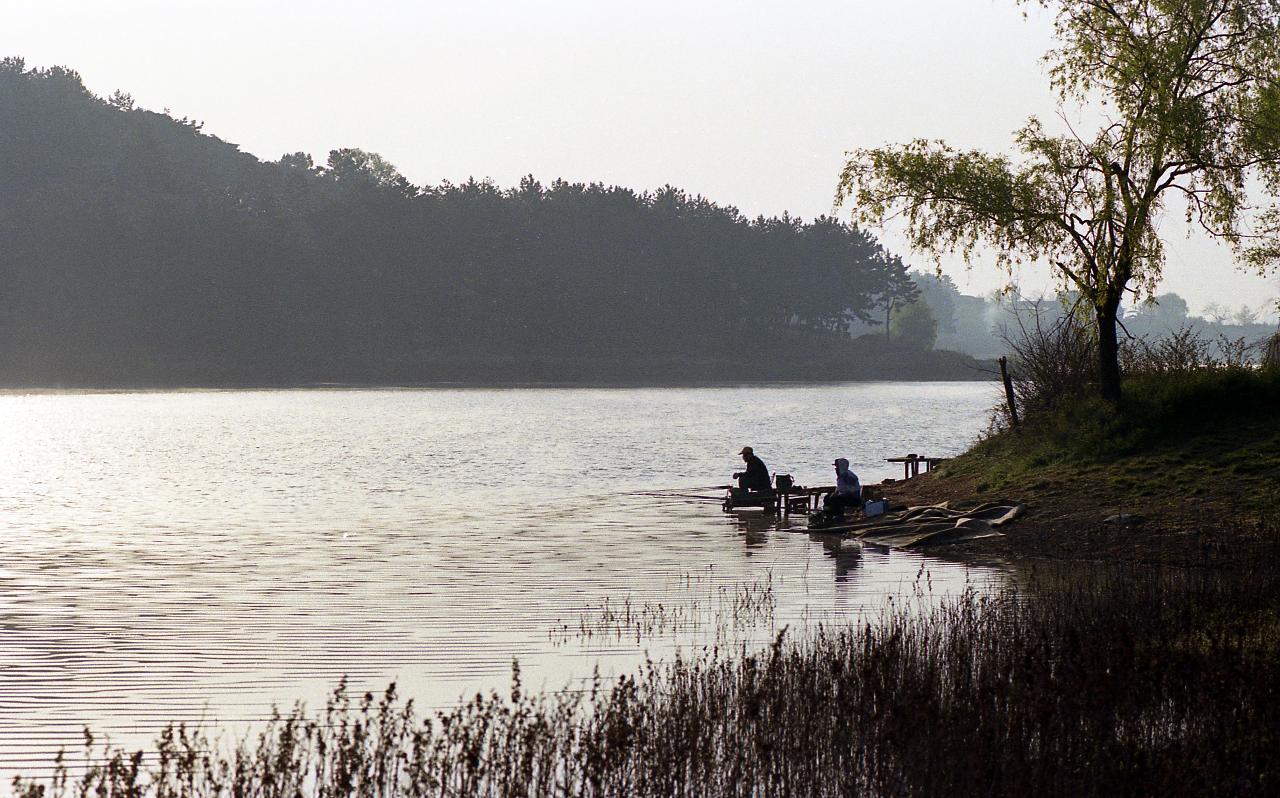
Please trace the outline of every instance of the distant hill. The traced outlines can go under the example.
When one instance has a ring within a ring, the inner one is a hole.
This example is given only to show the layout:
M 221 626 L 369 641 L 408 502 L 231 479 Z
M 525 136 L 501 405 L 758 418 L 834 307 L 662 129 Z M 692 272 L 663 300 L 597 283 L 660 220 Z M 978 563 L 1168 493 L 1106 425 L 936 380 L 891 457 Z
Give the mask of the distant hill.
M 334 150 L 322 166 L 301 152 L 265 163 L 202 131 L 199 123 L 137 108 L 126 94 L 99 99 L 68 68 L 28 69 L 19 58 L 0 61 L 0 384 L 81 386 L 366 384 L 450 381 L 636 381 L 748 379 L 971 378 L 978 374 L 970 358 L 869 338 L 851 340 L 853 326 L 878 320 L 889 301 L 908 302 L 917 291 L 903 264 L 864 232 L 834 219 L 756 218 L 669 187 L 648 194 L 600 184 L 540 183 L 530 177 L 509 191 L 475 179 L 460 185 L 415 187 L 378 155 L 357 149 Z

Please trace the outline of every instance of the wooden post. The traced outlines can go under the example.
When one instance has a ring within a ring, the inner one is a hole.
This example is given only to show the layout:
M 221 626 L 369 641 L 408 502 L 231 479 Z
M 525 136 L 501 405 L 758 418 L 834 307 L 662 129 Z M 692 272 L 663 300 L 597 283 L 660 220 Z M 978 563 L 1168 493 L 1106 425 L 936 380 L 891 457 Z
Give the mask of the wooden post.
M 1011 378 L 1007 366 L 1007 358 L 1003 356 L 998 359 L 999 364 L 1012 426 L 1015 427 L 1019 426 L 1019 420 L 1015 400 L 1015 396 Z

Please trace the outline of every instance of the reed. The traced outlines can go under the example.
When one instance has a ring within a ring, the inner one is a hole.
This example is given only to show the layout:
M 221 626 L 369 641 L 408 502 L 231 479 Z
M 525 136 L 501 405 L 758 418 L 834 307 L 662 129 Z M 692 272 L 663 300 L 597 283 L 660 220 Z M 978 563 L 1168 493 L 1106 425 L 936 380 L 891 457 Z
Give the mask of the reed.
M 971 590 L 929 611 L 887 608 L 879 619 L 850 628 L 819 628 L 796 640 L 782 634 L 764 650 L 721 649 L 643 666 L 639 672 L 608 680 L 597 677 L 589 691 L 526 694 L 516 665 L 509 694 L 478 695 L 448 711 L 423 715 L 391 687 L 381 695 L 354 696 L 340 684 L 322 709 L 277 715 L 255 735 L 229 745 L 201 729 L 171 726 L 148 756 L 89 743 L 96 765 L 71 776 L 63 763 L 51 779 L 15 779 L 14 792 L 23 798 L 81 796 L 701 796 L 1276 794 L 1280 782 L 1280 578 L 1266 562 L 1233 569 L 1176 570 L 1134 566 L 1038 571 L 1021 585 L 984 593 Z
M 636 602 L 628 595 L 619 602 L 607 597 L 598 605 L 586 607 L 575 622 L 557 622 L 547 633 L 552 644 L 560 645 L 573 641 L 590 643 L 601 639 L 617 641 L 630 638 L 638 642 L 658 636 L 685 633 L 702 633 L 720 643 L 728 641 L 733 633 L 773 625 L 776 611 L 776 597 L 772 573 L 768 572 L 762 579 L 730 586 L 704 583 L 705 593 L 695 592 L 697 581 L 690 574 L 682 577 L 679 585 L 691 598 L 682 602 Z

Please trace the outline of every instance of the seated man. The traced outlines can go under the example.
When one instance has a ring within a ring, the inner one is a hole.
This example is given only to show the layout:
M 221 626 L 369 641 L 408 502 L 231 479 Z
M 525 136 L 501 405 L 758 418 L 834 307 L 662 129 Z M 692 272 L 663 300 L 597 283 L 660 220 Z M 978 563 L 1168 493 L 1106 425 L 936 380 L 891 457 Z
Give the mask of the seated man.
M 772 486 L 770 476 L 767 468 L 760 458 L 755 456 L 751 447 L 744 447 L 740 453 L 746 465 L 746 471 L 733 473 L 733 478 L 738 481 L 739 489 L 752 492 L 771 492 Z
M 834 491 L 826 496 L 824 500 L 824 510 L 831 515 L 841 515 L 847 508 L 857 509 L 861 507 L 861 487 L 857 476 L 849 468 L 849 464 L 847 458 L 837 458 L 833 464 L 836 474 L 836 487 Z

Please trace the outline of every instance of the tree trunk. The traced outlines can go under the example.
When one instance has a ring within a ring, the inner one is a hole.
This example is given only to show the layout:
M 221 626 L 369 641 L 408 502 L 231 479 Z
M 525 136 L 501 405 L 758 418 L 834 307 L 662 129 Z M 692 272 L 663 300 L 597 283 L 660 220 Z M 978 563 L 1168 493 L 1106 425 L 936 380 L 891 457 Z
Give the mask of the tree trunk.
M 1117 319 L 1119 303 L 1118 299 L 1105 301 L 1102 306 L 1096 309 L 1096 315 L 1098 328 L 1099 392 L 1103 399 L 1116 405 L 1121 399 L 1121 377 L 1118 359 Z
M 1270 340 L 1265 351 L 1262 363 L 1262 368 L 1266 370 L 1280 370 L 1280 332 L 1277 332 Z

